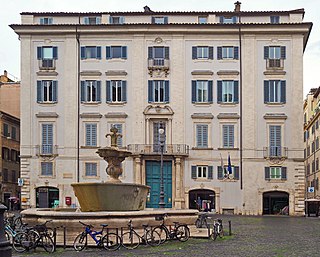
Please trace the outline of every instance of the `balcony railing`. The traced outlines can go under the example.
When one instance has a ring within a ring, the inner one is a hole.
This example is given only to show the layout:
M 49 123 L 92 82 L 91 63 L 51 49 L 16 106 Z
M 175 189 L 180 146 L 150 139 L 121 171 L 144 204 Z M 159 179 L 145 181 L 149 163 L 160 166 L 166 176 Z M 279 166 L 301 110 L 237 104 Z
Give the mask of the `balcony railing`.
M 58 146 L 56 145 L 51 145 L 46 144 L 42 145 L 38 145 L 36 149 L 36 155 L 43 156 L 53 156 L 58 155 Z
M 55 61 L 57 60 L 53 59 L 42 59 L 40 60 L 39 61 L 39 69 L 42 70 L 54 70 L 56 65 Z
M 286 147 L 274 146 L 270 146 L 272 147 L 265 147 L 264 150 L 264 158 L 280 158 L 278 159 L 284 158 L 288 158 L 288 148 Z
M 169 61 L 168 59 L 158 58 L 154 58 L 152 59 L 148 59 L 148 67 L 149 73 L 152 77 L 153 71 L 160 72 L 164 72 L 166 76 L 167 75 L 169 71 Z
M 277 69 L 281 69 L 281 71 L 284 67 L 284 60 L 282 59 L 267 59 L 267 65 L 266 63 L 267 69 L 272 69 L 270 70 Z
M 132 144 L 128 145 L 127 149 L 134 154 L 140 154 L 155 155 L 159 155 L 161 151 L 160 145 L 156 144 Z M 189 146 L 184 144 L 166 144 L 164 147 L 164 154 L 167 155 L 189 155 Z

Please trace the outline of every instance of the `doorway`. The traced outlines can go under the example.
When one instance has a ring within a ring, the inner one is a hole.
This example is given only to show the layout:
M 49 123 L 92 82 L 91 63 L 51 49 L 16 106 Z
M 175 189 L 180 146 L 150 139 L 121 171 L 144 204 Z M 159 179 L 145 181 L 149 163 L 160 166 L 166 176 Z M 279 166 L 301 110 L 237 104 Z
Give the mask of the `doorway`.
M 211 211 L 215 210 L 215 193 L 213 190 L 201 189 L 195 189 L 197 190 L 193 190 L 189 191 L 189 209 L 197 209 L 200 211 Z
M 273 215 L 284 214 L 288 215 L 289 213 L 289 194 L 285 192 L 275 191 L 271 192 L 267 192 L 263 193 L 263 214 L 266 215 Z
M 40 187 L 36 189 L 36 207 L 39 208 L 53 208 L 59 205 L 59 189 L 54 187 Z

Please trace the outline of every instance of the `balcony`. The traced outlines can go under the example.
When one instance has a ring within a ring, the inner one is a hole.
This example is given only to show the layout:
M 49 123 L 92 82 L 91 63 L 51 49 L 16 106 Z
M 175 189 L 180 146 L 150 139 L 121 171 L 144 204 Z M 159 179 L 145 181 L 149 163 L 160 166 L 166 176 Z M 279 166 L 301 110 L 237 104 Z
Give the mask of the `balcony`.
M 58 154 L 58 146 L 56 145 L 51 145 L 45 144 L 43 145 L 37 145 L 36 148 L 36 155 L 39 156 L 46 157 L 46 156 L 50 157 L 57 156 Z
M 288 158 L 288 148 L 286 147 L 274 146 L 270 146 L 272 147 L 264 147 L 264 158 L 269 159 L 284 159 Z
M 56 68 L 56 60 L 54 59 L 43 59 L 39 60 L 39 69 L 42 70 L 55 70 Z
M 161 149 L 160 150 L 160 145 L 156 144 L 132 144 L 128 145 L 127 150 L 135 154 L 156 155 L 160 155 Z M 164 147 L 164 155 L 179 155 L 188 156 L 189 154 L 189 146 L 184 144 L 166 144 Z
M 157 72 L 159 74 L 162 72 L 166 73 L 165 74 L 165 76 L 167 76 L 169 72 L 169 59 L 158 58 L 154 58 L 152 59 L 148 59 L 148 66 L 149 74 L 152 78 L 153 75 L 153 72 Z
M 284 60 L 282 59 L 267 59 L 266 62 L 266 66 L 267 70 L 283 70 L 284 66 Z

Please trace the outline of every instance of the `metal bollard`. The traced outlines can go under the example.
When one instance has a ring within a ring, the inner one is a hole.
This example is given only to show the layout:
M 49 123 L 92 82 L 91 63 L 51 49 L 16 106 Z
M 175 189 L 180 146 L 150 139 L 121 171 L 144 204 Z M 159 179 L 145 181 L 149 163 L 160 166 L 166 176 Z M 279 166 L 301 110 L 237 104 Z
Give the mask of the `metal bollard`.
M 53 239 L 55 250 L 56 248 L 56 228 L 57 227 L 53 228 Z
M 66 226 L 63 226 L 63 248 L 66 249 Z
M 230 220 L 228 221 L 229 225 L 229 236 L 231 236 L 232 235 L 231 222 Z
M 0 256 L 3 257 L 11 257 L 12 255 L 12 249 L 10 245 L 10 243 L 7 239 L 5 235 L 4 224 L 4 214 L 5 210 L 7 210 L 6 206 L 5 206 L 2 204 L 0 204 Z

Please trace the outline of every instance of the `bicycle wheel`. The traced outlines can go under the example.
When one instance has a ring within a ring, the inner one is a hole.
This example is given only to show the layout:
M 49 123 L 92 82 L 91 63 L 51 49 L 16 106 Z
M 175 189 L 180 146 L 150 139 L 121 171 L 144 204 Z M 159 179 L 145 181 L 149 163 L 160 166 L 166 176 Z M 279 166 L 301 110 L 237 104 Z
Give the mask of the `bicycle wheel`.
M 15 230 L 20 230 L 21 227 L 23 223 L 22 224 L 22 220 L 20 216 L 16 218 L 13 223 L 14 223 Z
M 45 251 L 49 253 L 53 253 L 55 250 L 54 242 L 53 242 L 52 238 L 45 234 L 44 234 L 42 235 L 41 236 L 41 242 L 42 246 L 45 250 Z
M 23 232 L 18 232 L 13 239 L 13 246 L 14 250 L 20 253 L 24 252 L 28 249 L 30 244 L 29 235 L 27 233 Z
M 46 231 L 46 235 L 50 237 L 52 240 L 54 236 L 54 230 L 53 229 L 48 227 Z
M 87 243 L 87 234 L 83 232 L 84 233 L 81 233 L 76 237 L 74 241 L 73 246 L 76 251 L 81 251 L 86 247 Z
M 6 237 L 7 241 L 11 242 L 9 243 L 12 244 L 12 242 L 10 234 L 6 231 L 5 232 L 5 239 Z
M 140 244 L 140 237 L 134 232 L 127 232 L 123 234 L 121 239 L 123 247 L 127 248 L 128 249 L 133 249 L 137 248 Z
M 212 229 L 212 233 L 210 234 L 210 238 L 214 241 L 215 241 L 218 235 L 217 230 L 217 224 L 214 224 Z
M 160 245 L 161 241 L 161 238 L 157 231 L 152 230 L 148 230 L 150 231 L 147 231 L 146 236 L 146 243 L 151 246 L 156 246 Z
M 184 242 L 188 240 L 190 236 L 190 232 L 188 227 L 186 226 L 188 225 L 179 225 L 176 229 L 176 236 L 179 241 Z
M 107 250 L 114 251 L 119 249 L 121 245 L 121 237 L 114 233 L 108 233 L 108 234 L 104 236 L 101 240 L 102 246 Z
M 162 244 L 168 240 L 169 236 L 169 231 L 163 226 L 158 226 L 154 227 L 152 231 L 153 231 L 157 232 L 160 237 L 160 244 Z
M 218 223 L 217 226 L 217 233 L 221 239 L 224 235 L 223 226 L 221 223 Z
M 196 223 L 195 221 L 196 228 L 201 228 L 202 227 L 202 223 L 200 219 L 201 218 L 197 218 Z

